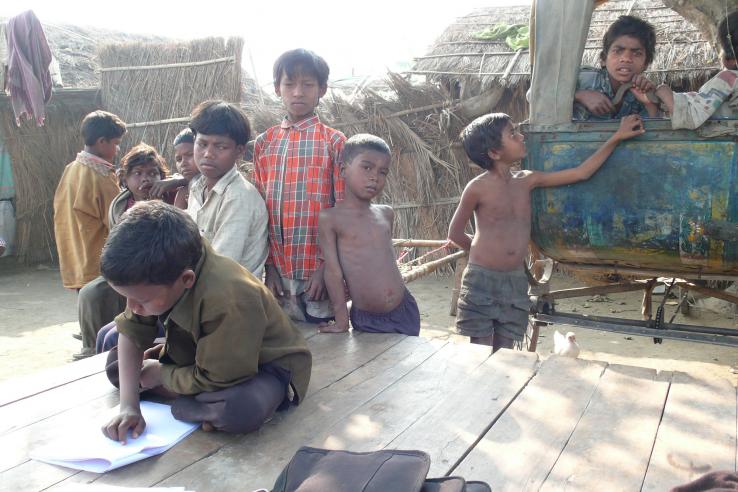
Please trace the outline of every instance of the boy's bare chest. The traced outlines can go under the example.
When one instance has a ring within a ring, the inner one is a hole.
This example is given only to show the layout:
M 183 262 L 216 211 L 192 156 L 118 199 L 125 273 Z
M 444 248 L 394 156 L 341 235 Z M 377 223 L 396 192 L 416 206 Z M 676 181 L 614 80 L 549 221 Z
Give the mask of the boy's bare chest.
M 497 184 L 487 187 L 480 201 L 476 212 L 483 218 L 494 220 L 509 218 L 529 218 L 531 207 L 530 193 L 527 187 L 523 183 L 519 183 L 514 180 L 507 184 Z
M 391 239 L 391 227 L 387 219 L 380 213 L 358 215 L 348 214 L 341 218 L 338 233 L 338 240 L 345 246 L 350 246 L 365 247 L 371 245 L 376 245 L 387 244 Z

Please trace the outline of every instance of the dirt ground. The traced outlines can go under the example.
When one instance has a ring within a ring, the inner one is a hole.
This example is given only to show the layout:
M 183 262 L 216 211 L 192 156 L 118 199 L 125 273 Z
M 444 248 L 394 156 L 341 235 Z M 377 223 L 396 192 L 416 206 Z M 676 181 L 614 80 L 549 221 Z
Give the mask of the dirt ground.
M 30 268 L 17 266 L 12 259 L 6 258 L 0 260 L 0 381 L 65 364 L 82 345 L 71 335 L 78 331 L 76 304 L 77 293 L 62 288 L 58 268 L 42 265 Z M 687 342 L 664 340 L 663 344 L 654 344 L 652 339 L 571 327 L 560 325 L 543 328 L 537 352 L 543 357 L 548 357 L 552 351 L 554 330 L 576 332 L 577 339 L 582 349 L 581 358 L 666 370 L 678 370 L 709 378 L 726 378 L 736 384 L 738 380 L 735 367 L 738 362 L 738 349 Z M 453 278 L 431 276 L 410 283 L 409 288 L 417 299 L 421 311 L 422 327 L 421 336 L 454 339 L 466 343 L 467 339 L 452 333 L 454 318 L 449 315 L 450 300 L 453 284 Z M 583 298 L 560 302 L 559 310 L 570 311 L 574 308 L 579 313 L 622 317 L 638 319 L 640 312 L 641 293 L 610 294 L 601 299 L 590 300 Z M 689 317 L 677 316 L 676 322 L 701 324 L 734 328 L 738 327 L 734 314 L 718 314 L 693 309 Z M 557 274 L 553 281 L 553 288 L 566 288 L 582 285 L 575 278 Z M 675 308 L 672 304 L 667 311 L 667 320 Z M 655 302 L 660 302 L 660 297 L 655 296 Z

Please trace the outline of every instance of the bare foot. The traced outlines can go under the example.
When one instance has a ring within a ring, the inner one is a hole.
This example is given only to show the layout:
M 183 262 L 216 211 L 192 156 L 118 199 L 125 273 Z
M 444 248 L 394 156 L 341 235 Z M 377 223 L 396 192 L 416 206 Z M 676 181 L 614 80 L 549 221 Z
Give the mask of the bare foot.
M 340 333 L 347 332 L 349 328 L 348 323 L 344 324 L 343 323 L 327 322 L 323 322 L 319 324 L 318 329 L 320 333 Z
M 210 432 L 216 430 L 210 422 L 203 421 L 201 425 L 202 430 L 205 432 Z

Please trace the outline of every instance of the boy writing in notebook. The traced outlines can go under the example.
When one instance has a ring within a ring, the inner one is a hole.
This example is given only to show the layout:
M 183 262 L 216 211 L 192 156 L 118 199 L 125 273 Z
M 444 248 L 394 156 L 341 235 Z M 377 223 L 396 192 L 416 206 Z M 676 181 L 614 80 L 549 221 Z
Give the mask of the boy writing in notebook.
M 176 397 L 171 410 L 176 419 L 202 422 L 205 430 L 217 429 L 232 432 L 249 432 L 259 428 L 276 410 L 299 402 L 305 395 L 310 377 L 311 357 L 305 341 L 261 281 L 234 260 L 218 254 L 201 236 L 197 226 L 184 211 L 156 200 L 135 204 L 112 231 L 104 247 L 101 260 L 102 274 L 114 290 L 127 299 L 127 308 L 115 320 L 120 334 L 117 351 L 110 351 L 108 369 L 117 366 L 117 372 L 107 371 L 112 383 L 120 383 L 120 412 L 102 429 L 105 436 L 125 443 L 129 429 L 135 439 L 147 425 L 141 415 L 139 391 L 152 390 L 167 397 Z M 155 338 L 163 327 L 165 343 L 153 348 Z
M 512 348 L 515 342 L 523 339 L 527 324 L 530 302 L 527 294 L 528 285 L 523 263 L 528 250 L 531 224 L 531 190 L 540 187 L 561 186 L 588 179 L 599 169 L 620 142 L 645 132 L 640 115 L 631 115 L 622 119 L 619 129 L 591 156 L 579 166 L 557 172 L 515 171 L 511 168 L 527 155 L 524 138 L 507 114 L 497 113 L 483 116 L 475 120 L 463 130 L 461 137 L 467 157 L 486 171 L 467 184 L 449 227 L 449 239 L 462 248 L 469 251 L 469 263 L 463 274 L 457 312 L 456 329 L 461 335 L 469 336 L 472 343 L 491 345 L 494 352 L 500 348 Z M 476 228 L 473 236 L 466 235 L 465 228 L 473 214 L 475 219 Z
M 293 319 L 320 323 L 333 317 L 330 302 L 325 298 L 324 265 L 318 251 L 318 214 L 323 209 L 331 207 L 343 197 L 343 185 L 339 172 L 339 156 L 346 138 L 342 133 L 321 123 L 315 111 L 321 97 L 326 93 L 329 68 L 324 60 L 311 51 L 299 49 L 283 53 L 274 64 L 274 84 L 277 95 L 281 97 L 287 113 L 281 124 L 270 128 L 256 139 L 254 149 L 254 182 L 264 198 L 269 217 L 269 252 L 265 268 L 265 283 L 280 301 Z
M 335 324 L 322 323 L 319 328 L 321 332 L 343 332 L 348 330 L 350 320 L 354 330 L 370 332 L 395 333 L 419 335 L 420 319 L 417 303 L 405 286 L 396 263 L 392 242 L 394 212 L 391 206 L 372 204 L 372 199 L 381 194 L 390 169 L 391 151 L 381 138 L 367 134 L 359 134 L 347 139 L 343 150 L 341 172 L 345 185 L 345 198 L 334 207 L 322 210 L 319 218 L 320 244 L 325 260 L 325 282 L 335 315 Z M 352 301 L 350 316 L 346 306 L 344 281 Z

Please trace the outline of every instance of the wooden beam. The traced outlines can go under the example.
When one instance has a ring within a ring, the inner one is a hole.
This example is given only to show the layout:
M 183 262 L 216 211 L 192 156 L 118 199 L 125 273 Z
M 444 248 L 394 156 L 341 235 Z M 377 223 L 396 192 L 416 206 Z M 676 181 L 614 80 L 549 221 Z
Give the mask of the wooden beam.
M 437 240 L 411 239 L 393 239 L 392 243 L 394 247 L 437 247 L 445 245 L 449 243 L 449 241 L 445 239 Z
M 176 118 L 152 121 L 126 124 L 127 129 L 144 127 L 160 125 L 176 123 L 187 123 L 190 121 L 190 117 L 180 117 Z
M 609 285 L 565 289 L 553 291 L 542 296 L 548 299 L 563 299 L 587 296 L 627 292 L 645 289 L 646 285 L 644 282 L 630 282 L 628 283 L 621 283 Z
M 99 72 L 129 71 L 142 70 L 151 70 L 175 68 L 185 68 L 198 66 L 202 66 L 220 63 L 235 63 L 235 57 L 231 56 L 227 57 L 207 60 L 194 62 L 188 62 L 156 65 L 134 66 L 109 67 L 101 68 Z

